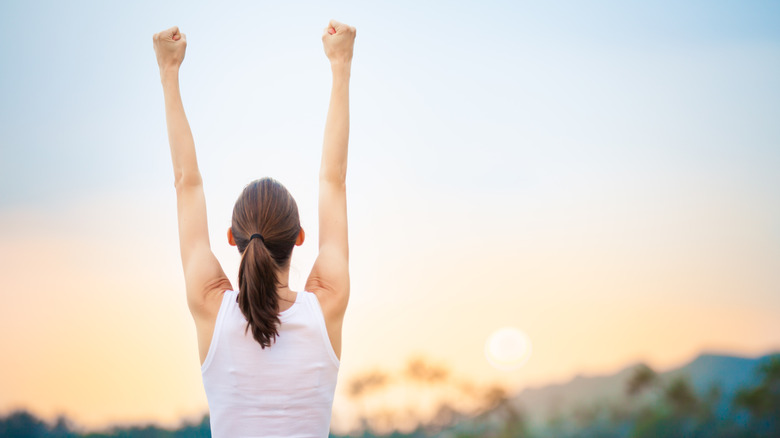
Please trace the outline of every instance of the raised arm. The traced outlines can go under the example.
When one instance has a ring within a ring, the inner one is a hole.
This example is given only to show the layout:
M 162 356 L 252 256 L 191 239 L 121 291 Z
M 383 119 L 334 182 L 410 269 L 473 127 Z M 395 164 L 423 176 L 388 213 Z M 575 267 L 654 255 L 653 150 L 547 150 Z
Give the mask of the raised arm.
M 187 302 L 194 317 L 205 311 L 206 297 L 216 290 L 232 289 L 228 279 L 210 248 L 207 223 L 206 207 L 202 181 L 197 162 L 193 137 L 184 110 L 179 87 L 179 69 L 184 58 L 186 47 L 186 35 L 180 32 L 176 26 L 153 35 L 153 45 L 156 53 L 164 95 L 167 129 L 174 174 L 174 186 L 176 190 L 180 248 L 187 292 Z
M 323 46 L 330 62 L 333 82 L 325 128 L 319 182 L 319 253 L 306 284 L 306 290 L 318 292 L 327 319 L 335 320 L 338 327 L 337 334 L 329 329 L 332 342 L 340 344 L 340 328 L 340 322 L 346 308 L 349 295 L 349 279 L 348 264 L 349 260 L 346 191 L 346 180 L 349 127 L 349 84 L 354 41 L 356 33 L 355 28 L 331 19 L 322 36 Z

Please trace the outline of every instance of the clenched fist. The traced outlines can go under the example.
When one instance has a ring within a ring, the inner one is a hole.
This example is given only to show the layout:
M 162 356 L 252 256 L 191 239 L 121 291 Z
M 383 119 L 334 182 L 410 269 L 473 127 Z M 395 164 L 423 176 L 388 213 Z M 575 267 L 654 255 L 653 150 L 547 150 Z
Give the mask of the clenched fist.
M 334 20 L 330 20 L 329 24 L 325 29 L 322 39 L 325 53 L 331 63 L 336 62 L 351 62 L 353 53 L 353 49 L 356 32 L 356 28 Z
M 184 59 L 186 47 L 186 34 L 180 32 L 177 26 L 162 31 L 153 35 L 153 45 L 156 55 L 158 64 L 161 71 L 167 68 L 178 68 Z

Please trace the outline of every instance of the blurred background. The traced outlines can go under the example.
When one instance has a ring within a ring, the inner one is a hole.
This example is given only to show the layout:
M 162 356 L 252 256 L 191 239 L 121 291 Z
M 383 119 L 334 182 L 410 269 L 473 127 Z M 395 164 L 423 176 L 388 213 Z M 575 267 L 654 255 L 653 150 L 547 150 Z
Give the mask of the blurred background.
M 281 181 L 297 200 L 307 240 L 292 253 L 291 288 L 301 290 L 316 256 L 318 168 L 332 75 L 320 38 L 330 18 L 357 27 L 351 79 L 348 190 L 352 294 L 344 325 L 342 360 L 331 426 L 333 435 L 566 436 L 602 427 L 595 436 L 664 436 L 718 422 L 733 433 L 752 427 L 771 436 L 778 404 L 780 317 L 780 3 L 771 1 L 417 2 L 75 2 L 3 1 L 0 12 L 0 436 L 20 436 L 21 430 L 64 435 L 145 429 L 153 436 L 208 436 L 208 407 L 201 380 L 194 324 L 187 310 L 177 235 L 176 202 L 161 85 L 151 35 L 177 25 L 189 41 L 180 74 L 182 99 L 194 137 L 206 194 L 211 246 L 236 288 L 240 253 L 226 242 L 233 204 L 247 182 L 268 175 Z

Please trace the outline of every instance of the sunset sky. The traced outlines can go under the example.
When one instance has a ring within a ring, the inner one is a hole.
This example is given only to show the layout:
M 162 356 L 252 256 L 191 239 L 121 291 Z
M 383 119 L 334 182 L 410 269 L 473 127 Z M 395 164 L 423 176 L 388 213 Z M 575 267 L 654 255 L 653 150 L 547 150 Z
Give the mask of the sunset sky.
M 187 36 L 187 50 L 180 74 L 182 99 L 193 133 L 206 196 L 212 248 L 236 288 L 240 253 L 226 242 L 233 204 L 246 183 L 267 175 L 282 181 L 297 200 L 307 241 L 293 252 L 291 287 L 300 291 L 316 256 L 318 167 L 332 76 L 320 37 L 330 18 L 357 27 L 351 78 L 348 189 L 351 298 L 344 324 L 342 361 L 334 408 L 334 428 L 345 427 L 352 406 L 344 391 L 349 378 L 375 368 L 400 369 L 411 357 L 424 356 L 475 382 L 503 385 L 511 391 L 565 381 L 579 374 L 611 373 L 639 360 L 661 370 L 689 361 L 702 351 L 755 357 L 780 348 L 780 3 L 767 1 L 545 2 L 182 2 L 0 2 L 0 414 L 22 406 L 47 419 L 63 412 L 87 427 L 101 427 L 113 422 L 156 421 L 167 426 L 206 412 L 194 326 L 186 305 L 177 231 L 175 194 L 162 91 L 151 36 L 176 24 Z M 486 338 L 504 326 L 523 330 L 533 344 L 533 353 L 521 369 L 495 369 L 484 355 Z

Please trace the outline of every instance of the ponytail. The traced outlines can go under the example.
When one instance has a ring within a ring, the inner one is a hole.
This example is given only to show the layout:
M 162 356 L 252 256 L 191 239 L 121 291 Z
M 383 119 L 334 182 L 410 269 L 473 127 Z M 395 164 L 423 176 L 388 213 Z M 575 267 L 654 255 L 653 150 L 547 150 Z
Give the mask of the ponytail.
M 296 203 L 285 187 L 273 178 L 265 177 L 247 184 L 235 204 L 231 224 L 231 232 L 241 258 L 238 276 L 239 292 L 237 302 L 247 322 L 245 336 L 251 327 L 253 337 L 263 348 L 270 347 L 276 341 L 281 323 L 279 312 L 279 301 L 278 287 L 283 286 L 278 277 L 289 267 L 293 249 L 299 236 L 302 232 Z
M 260 344 L 262 348 L 269 347 L 278 335 L 278 327 L 280 323 L 277 287 L 278 283 L 277 272 L 278 267 L 269 250 L 261 239 L 251 239 L 247 245 L 241 260 L 239 270 L 239 285 L 238 304 L 247 321 L 245 333 L 251 328 L 254 339 Z

